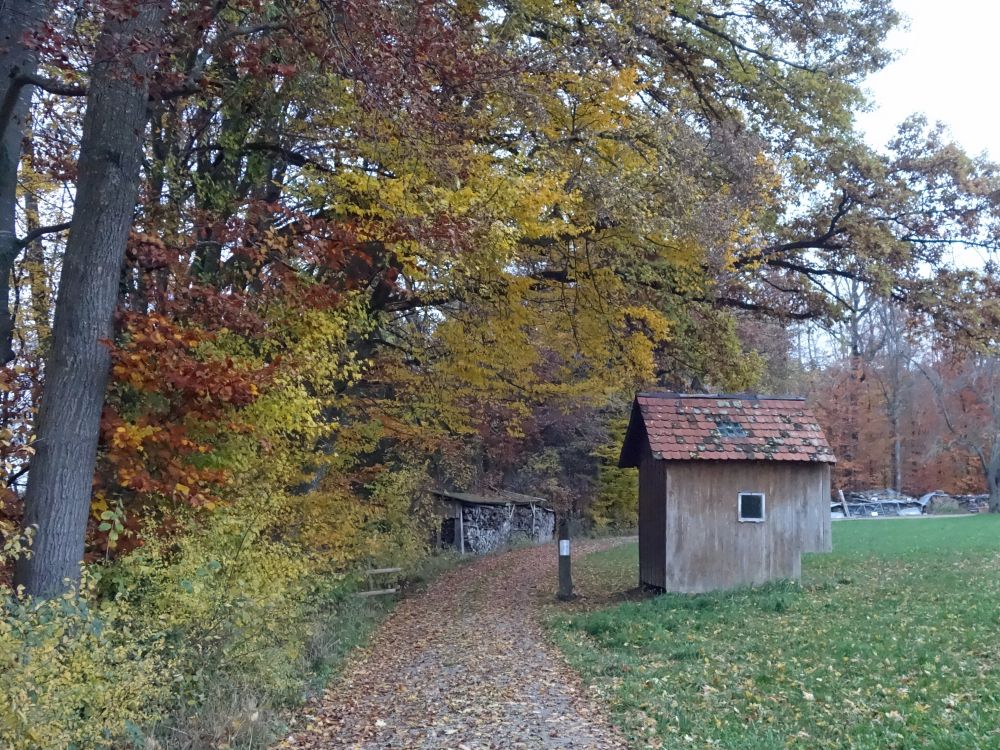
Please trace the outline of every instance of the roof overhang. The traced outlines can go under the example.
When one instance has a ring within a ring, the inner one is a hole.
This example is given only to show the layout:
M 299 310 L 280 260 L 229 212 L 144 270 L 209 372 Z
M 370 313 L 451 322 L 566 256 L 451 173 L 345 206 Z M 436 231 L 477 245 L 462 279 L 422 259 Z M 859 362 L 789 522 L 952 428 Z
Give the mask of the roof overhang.
M 638 399 L 634 399 L 632 404 L 630 417 L 618 463 L 618 468 L 637 468 L 640 464 L 644 452 L 648 451 L 648 438 Z
M 430 492 L 436 496 L 469 505 L 520 506 L 532 506 L 545 511 L 554 512 L 549 505 L 547 499 L 513 492 L 501 489 L 494 494 L 485 494 L 461 492 L 439 489 L 435 489 Z

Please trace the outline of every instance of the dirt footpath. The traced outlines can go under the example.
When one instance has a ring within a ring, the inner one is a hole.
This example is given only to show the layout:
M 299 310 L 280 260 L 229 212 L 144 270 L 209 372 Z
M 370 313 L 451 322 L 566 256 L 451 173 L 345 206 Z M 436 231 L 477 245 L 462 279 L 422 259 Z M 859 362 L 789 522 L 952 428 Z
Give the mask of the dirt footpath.
M 377 634 L 370 648 L 355 656 L 345 673 L 300 722 L 301 729 L 284 741 L 281 748 L 393 750 L 584 749 L 615 750 L 626 747 L 601 708 L 590 700 L 576 676 L 544 641 L 537 616 L 539 600 L 555 591 L 557 558 L 554 544 L 480 559 L 442 576 L 424 594 L 402 601 Z M 576 555 L 614 545 L 614 540 L 576 542 Z

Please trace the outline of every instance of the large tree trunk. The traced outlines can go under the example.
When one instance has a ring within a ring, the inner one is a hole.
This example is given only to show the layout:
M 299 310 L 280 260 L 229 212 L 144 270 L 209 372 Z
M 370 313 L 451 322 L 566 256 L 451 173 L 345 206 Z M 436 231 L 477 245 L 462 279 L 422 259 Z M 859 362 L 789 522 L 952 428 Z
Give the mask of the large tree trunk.
M 19 249 L 16 234 L 17 175 L 25 120 L 27 116 L 31 97 L 31 87 L 21 83 L 17 77 L 36 73 L 38 55 L 24 44 L 25 35 L 38 28 L 50 11 L 49 3 L 42 0 L 8 0 L 0 3 L 0 364 L 7 364 L 13 357 L 13 340 L 14 322 L 9 302 L 11 273 Z
M 108 20 L 100 38 L 90 80 L 80 153 L 76 198 L 57 299 L 50 353 L 36 431 L 36 453 L 30 469 L 25 501 L 25 523 L 36 527 L 31 557 L 20 561 L 16 579 L 31 595 L 52 596 L 79 580 L 91 495 L 100 420 L 110 364 L 108 346 L 121 269 L 137 197 L 142 149 L 147 118 L 148 78 L 155 57 L 154 48 L 162 30 L 163 6 L 157 1 L 137 6 L 136 16 L 122 20 Z

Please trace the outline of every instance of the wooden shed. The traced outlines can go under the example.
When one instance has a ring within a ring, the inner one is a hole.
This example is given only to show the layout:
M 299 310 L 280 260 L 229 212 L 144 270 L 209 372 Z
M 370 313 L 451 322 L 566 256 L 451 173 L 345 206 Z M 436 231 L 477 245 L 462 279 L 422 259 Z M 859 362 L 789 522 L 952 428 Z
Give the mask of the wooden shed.
M 520 541 L 539 543 L 552 540 L 554 534 L 555 514 L 545 499 L 504 490 L 497 490 L 486 493 L 476 493 L 436 490 L 433 493 L 438 501 L 438 513 L 441 519 L 438 542 L 441 547 L 452 547 L 462 553 L 483 554 Z
M 643 393 L 636 396 L 618 466 L 639 468 L 639 527 L 640 583 L 663 590 L 690 593 L 761 584 L 775 579 L 799 579 L 801 553 L 831 550 L 830 467 L 836 460 L 815 418 L 801 398 L 716 394 Z

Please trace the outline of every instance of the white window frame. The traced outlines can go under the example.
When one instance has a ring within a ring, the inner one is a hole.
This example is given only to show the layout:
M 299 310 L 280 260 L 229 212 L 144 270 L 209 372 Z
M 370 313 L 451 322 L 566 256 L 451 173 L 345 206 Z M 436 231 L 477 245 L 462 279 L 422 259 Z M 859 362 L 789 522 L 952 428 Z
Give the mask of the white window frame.
M 738 516 L 739 523 L 763 523 L 766 519 L 766 494 L 761 491 L 743 491 L 738 493 L 738 502 L 737 506 Z M 749 495 L 761 496 L 761 518 L 744 518 L 742 514 L 742 505 L 743 497 Z

